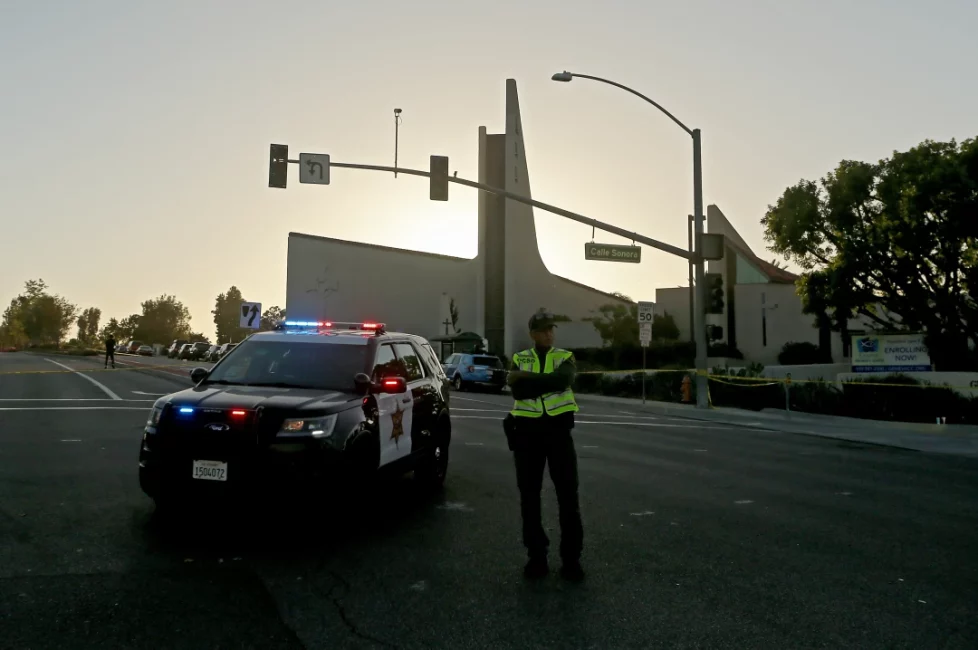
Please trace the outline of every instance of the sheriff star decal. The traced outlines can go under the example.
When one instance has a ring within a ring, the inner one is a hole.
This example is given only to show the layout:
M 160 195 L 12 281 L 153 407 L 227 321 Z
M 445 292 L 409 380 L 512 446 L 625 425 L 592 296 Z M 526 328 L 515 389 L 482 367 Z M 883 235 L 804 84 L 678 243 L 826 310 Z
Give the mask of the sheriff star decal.
M 399 438 L 404 435 L 403 424 L 403 419 L 404 411 L 400 409 L 399 405 L 396 405 L 395 411 L 391 413 L 393 427 L 392 428 L 391 439 L 395 440 L 395 444 L 397 447 Z

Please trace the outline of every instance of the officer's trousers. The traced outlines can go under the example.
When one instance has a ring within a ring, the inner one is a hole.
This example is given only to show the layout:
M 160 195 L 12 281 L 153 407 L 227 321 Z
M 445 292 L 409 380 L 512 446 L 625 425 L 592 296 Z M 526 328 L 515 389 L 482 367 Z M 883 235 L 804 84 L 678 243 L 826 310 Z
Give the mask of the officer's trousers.
M 514 454 L 518 485 L 520 493 L 523 542 L 531 558 L 546 556 L 549 546 L 549 540 L 542 526 L 541 494 L 545 464 L 549 466 L 549 472 L 557 495 L 561 531 L 560 554 L 564 563 L 579 561 L 583 546 L 583 530 L 579 502 L 577 457 L 570 428 L 541 427 L 539 431 L 529 422 L 520 422 L 519 442 L 514 449 Z

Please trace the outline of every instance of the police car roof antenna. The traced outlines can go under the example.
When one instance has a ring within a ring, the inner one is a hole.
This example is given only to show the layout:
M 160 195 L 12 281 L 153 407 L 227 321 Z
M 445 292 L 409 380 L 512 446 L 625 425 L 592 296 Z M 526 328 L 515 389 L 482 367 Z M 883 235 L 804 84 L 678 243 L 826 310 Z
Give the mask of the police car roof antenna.
M 394 164 L 394 177 L 397 178 L 398 156 L 399 125 L 402 121 L 400 115 L 403 109 L 397 108 L 394 109 L 395 133 L 395 141 Z

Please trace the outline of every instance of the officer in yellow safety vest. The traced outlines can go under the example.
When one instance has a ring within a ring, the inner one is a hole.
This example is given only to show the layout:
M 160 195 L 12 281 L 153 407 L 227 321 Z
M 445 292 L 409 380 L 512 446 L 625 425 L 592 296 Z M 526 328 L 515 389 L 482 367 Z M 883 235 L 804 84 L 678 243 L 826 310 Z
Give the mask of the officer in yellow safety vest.
M 515 354 L 507 380 L 515 401 L 514 407 L 504 422 L 504 429 L 514 457 L 521 505 L 523 543 L 527 549 L 529 560 L 524 569 L 525 576 L 533 579 L 545 577 L 549 572 L 547 557 L 549 540 L 543 529 L 541 511 L 541 492 L 545 465 L 549 463 L 549 471 L 557 495 L 561 533 L 560 553 L 562 561 L 561 574 L 567 579 L 578 581 L 585 577 L 580 561 L 583 545 L 583 530 L 579 504 L 577 459 L 571 432 L 578 407 L 571 387 L 576 375 L 575 359 L 571 352 L 553 347 L 555 322 L 554 314 L 541 310 L 531 317 L 528 327 L 535 346 Z

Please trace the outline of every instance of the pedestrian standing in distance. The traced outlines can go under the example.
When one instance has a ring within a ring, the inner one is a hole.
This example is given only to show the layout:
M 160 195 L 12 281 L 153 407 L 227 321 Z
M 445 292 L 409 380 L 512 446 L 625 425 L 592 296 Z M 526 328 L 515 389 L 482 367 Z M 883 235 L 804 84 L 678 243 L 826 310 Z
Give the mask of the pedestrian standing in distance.
M 109 334 L 105 342 L 105 368 L 107 368 L 111 360 L 112 368 L 115 368 L 114 352 L 116 347 L 116 341 L 113 334 Z
M 537 579 L 549 574 L 548 558 L 549 540 L 542 525 L 541 494 L 545 466 L 549 464 L 549 473 L 557 495 L 561 533 L 560 552 L 562 562 L 561 576 L 573 581 L 581 581 L 585 576 L 580 561 L 583 545 L 583 529 L 579 504 L 577 459 L 572 436 L 574 413 L 579 410 L 571 387 L 576 375 L 576 364 L 572 352 L 554 347 L 555 315 L 541 310 L 530 318 L 529 327 L 534 346 L 515 354 L 507 380 L 515 401 L 513 409 L 503 423 L 510 448 L 513 452 L 520 495 L 523 543 L 530 558 L 523 570 L 526 578 Z

